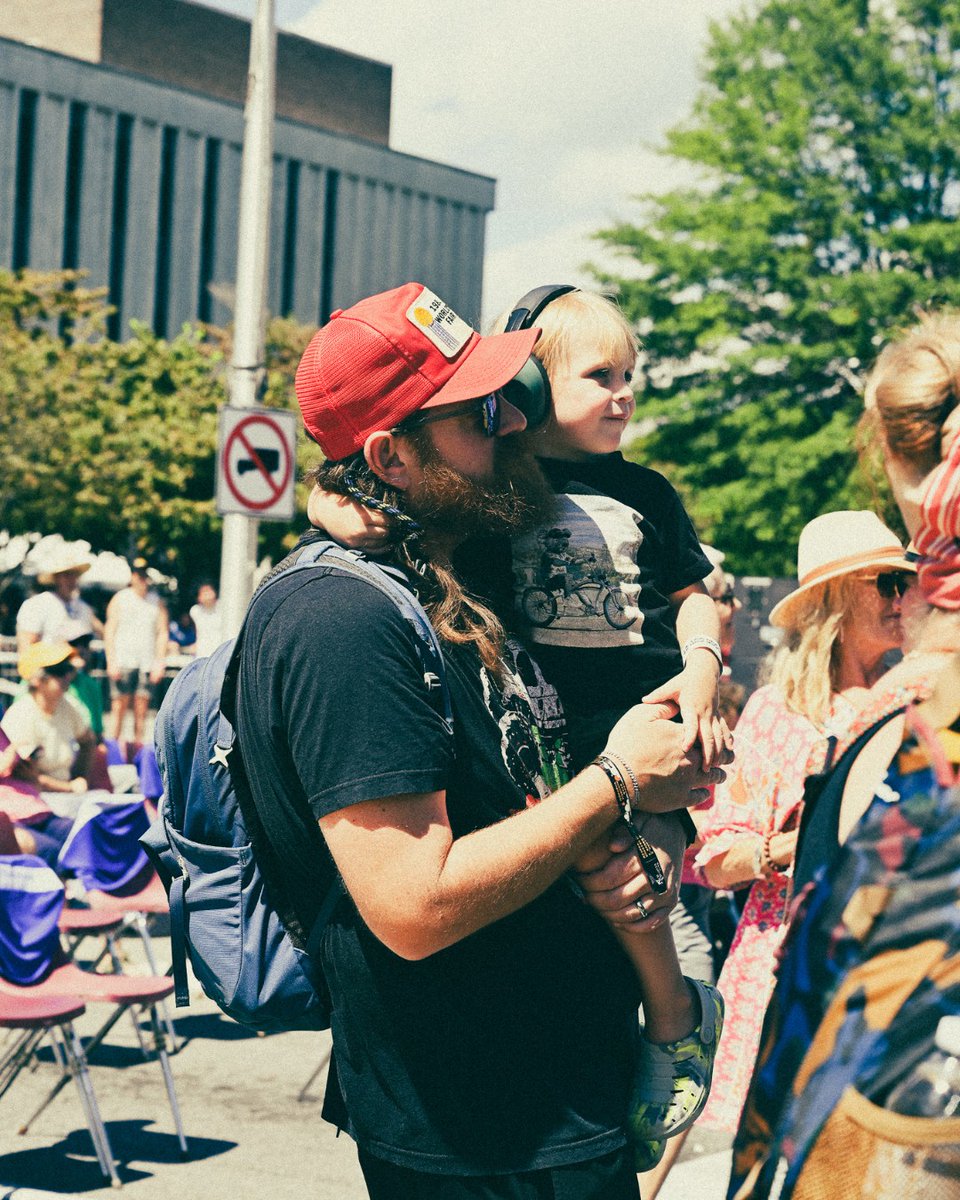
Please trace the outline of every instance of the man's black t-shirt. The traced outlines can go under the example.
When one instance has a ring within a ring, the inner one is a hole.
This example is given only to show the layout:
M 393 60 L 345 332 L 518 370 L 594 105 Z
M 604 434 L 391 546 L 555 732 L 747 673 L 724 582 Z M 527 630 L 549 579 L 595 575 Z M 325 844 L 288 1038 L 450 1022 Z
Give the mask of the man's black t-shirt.
M 334 1057 L 324 1115 L 345 1127 L 368 1152 L 421 1171 L 455 1174 L 513 1172 L 590 1159 L 623 1145 L 623 1125 L 636 1049 L 638 988 L 632 971 L 608 929 L 562 879 L 532 904 L 420 962 L 405 961 L 386 949 L 366 928 L 349 897 L 342 897 L 324 934 L 322 958 L 333 1001 Z M 414 634 L 394 605 L 371 586 L 320 567 L 279 580 L 254 607 L 245 637 L 237 718 L 239 742 L 288 901 L 308 929 L 325 894 L 328 861 L 316 818 L 364 800 L 444 789 L 454 837 L 493 823 L 541 797 L 556 781 L 538 765 L 544 744 L 555 759 L 561 740 L 551 693 L 527 656 L 520 654 L 520 679 L 504 688 L 495 685 L 470 647 L 443 647 L 454 715 L 453 745 L 422 681 Z M 528 699 L 539 700 L 539 712 L 530 717 Z

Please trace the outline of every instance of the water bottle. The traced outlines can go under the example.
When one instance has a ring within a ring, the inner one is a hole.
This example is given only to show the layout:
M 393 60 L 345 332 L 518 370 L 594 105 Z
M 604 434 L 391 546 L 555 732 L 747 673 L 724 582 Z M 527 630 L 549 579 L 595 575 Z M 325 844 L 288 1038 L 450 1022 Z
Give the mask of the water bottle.
M 931 1118 L 948 1118 L 960 1115 L 960 1016 L 944 1016 L 939 1022 L 935 1037 L 935 1048 L 888 1096 L 886 1107 L 902 1115 Z

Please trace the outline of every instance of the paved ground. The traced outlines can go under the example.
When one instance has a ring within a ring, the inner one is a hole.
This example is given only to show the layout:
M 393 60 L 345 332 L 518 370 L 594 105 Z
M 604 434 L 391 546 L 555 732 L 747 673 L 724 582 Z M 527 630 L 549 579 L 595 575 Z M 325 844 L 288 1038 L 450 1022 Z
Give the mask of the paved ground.
M 129 1019 L 117 1025 L 91 1064 L 91 1073 L 128 1200 L 261 1200 L 364 1200 L 365 1194 L 352 1143 L 319 1119 L 324 1072 L 317 1073 L 330 1045 L 327 1034 L 294 1033 L 265 1037 L 252 1036 L 220 1014 L 212 1003 L 200 997 L 175 1021 L 184 1043 L 171 1061 L 189 1145 L 188 1159 L 182 1162 L 158 1064 L 142 1061 Z M 26 1189 L 57 1195 L 106 1195 L 110 1188 L 100 1174 L 73 1085 L 63 1091 L 23 1137 L 15 1130 L 45 1094 L 57 1073 L 48 1053 L 32 1073 L 23 1073 L 0 1103 L 0 1200 L 41 1200 Z M 684 1156 L 661 1194 L 661 1200 L 722 1200 L 730 1158 L 723 1141 L 694 1131 L 684 1149 Z M 104 1009 L 89 1010 L 79 1026 L 82 1035 L 96 1029 Z M 140 956 L 133 941 L 125 940 L 133 970 Z M 160 961 L 167 961 L 165 941 L 159 942 Z

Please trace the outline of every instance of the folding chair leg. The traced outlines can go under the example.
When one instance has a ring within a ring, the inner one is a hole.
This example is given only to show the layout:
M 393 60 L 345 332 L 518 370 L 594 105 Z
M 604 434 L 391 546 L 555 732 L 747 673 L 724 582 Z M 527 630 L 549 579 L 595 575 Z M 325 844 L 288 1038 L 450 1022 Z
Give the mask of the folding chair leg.
M 163 1073 L 170 1106 L 182 1155 L 186 1157 L 188 1153 L 188 1146 L 183 1127 L 168 1056 L 165 1045 L 163 1032 L 158 1015 L 156 1005 L 150 1005 L 150 1018 L 157 1054 Z
M 144 913 L 133 913 L 128 915 L 128 923 L 133 925 L 141 938 L 151 974 L 158 976 L 163 974 L 158 967 L 153 950 L 152 940 L 149 933 L 148 921 Z M 166 1001 L 160 1002 L 169 1043 L 170 1053 L 176 1053 L 180 1048 Z
M 71 1022 L 65 1022 L 63 1029 L 64 1049 L 71 1072 L 76 1083 L 98 1160 L 104 1175 L 109 1178 L 113 1187 L 118 1188 L 122 1186 L 116 1168 L 107 1132 L 101 1116 L 87 1068 L 83 1047 Z
M 18 1132 L 23 1135 L 28 1131 L 33 1122 L 59 1094 L 70 1078 L 69 1061 L 68 1056 L 68 1065 L 58 1082 L 52 1087 L 45 1098 L 20 1128 Z M 84 1060 L 97 1049 L 107 1035 L 128 1009 L 133 1007 L 129 1004 L 121 1004 L 116 1007 L 113 1013 L 93 1037 L 89 1040 Z
M 44 1030 L 25 1030 L 15 1041 L 14 1045 L 6 1052 L 0 1064 L 0 1098 L 6 1093 L 20 1072 L 26 1065 L 43 1036 Z

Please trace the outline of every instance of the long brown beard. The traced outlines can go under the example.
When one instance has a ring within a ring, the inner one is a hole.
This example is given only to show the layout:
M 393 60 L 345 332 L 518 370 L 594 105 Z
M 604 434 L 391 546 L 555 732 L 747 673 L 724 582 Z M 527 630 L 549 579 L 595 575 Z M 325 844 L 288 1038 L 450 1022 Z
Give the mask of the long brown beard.
M 425 474 L 415 498 L 407 496 L 407 510 L 422 525 L 428 537 L 431 533 L 445 537 L 453 533 L 461 538 L 476 535 L 512 535 L 528 531 L 550 520 L 556 510 L 556 499 L 537 462 L 515 437 L 497 439 L 492 478 L 487 482 L 475 481 L 442 461 L 426 429 L 416 439 L 416 450 Z

